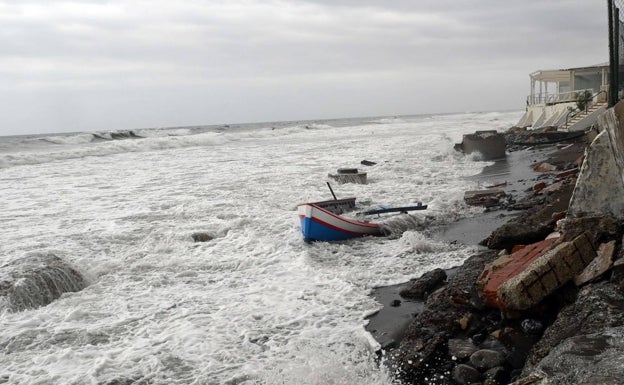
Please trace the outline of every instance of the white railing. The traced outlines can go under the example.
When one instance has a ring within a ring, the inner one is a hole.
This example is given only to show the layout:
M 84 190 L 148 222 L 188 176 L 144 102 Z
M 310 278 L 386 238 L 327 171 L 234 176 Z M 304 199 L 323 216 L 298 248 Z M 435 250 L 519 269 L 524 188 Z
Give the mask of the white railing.
M 540 93 L 527 96 L 527 105 L 536 105 L 545 104 L 545 105 L 576 101 L 578 96 L 588 90 L 593 96 L 595 90 L 590 88 L 590 89 L 577 90 L 560 93 L 556 94 Z

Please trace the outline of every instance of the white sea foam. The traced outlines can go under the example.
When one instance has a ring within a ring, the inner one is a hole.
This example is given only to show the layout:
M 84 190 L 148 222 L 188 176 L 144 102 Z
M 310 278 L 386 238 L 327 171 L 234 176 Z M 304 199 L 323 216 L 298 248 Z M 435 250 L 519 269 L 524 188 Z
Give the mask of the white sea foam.
M 374 286 L 403 282 L 435 267 L 449 267 L 461 262 L 475 250 L 430 239 L 426 229 L 475 213 L 462 202 L 462 192 L 472 186 L 464 177 L 478 173 L 486 163 L 473 161 L 451 150 L 464 132 L 514 125 L 519 113 L 442 115 L 432 118 L 334 128 L 320 121 L 312 130 L 301 125 L 271 130 L 270 126 L 256 129 L 63 145 L 63 149 L 48 148 L 2 154 L 5 166 L 0 172 L 1 224 L 0 265 L 31 252 L 49 252 L 65 260 L 85 274 L 90 285 L 78 293 L 66 293 L 49 305 L 36 309 L 0 313 L 0 377 L 13 384 L 130 382 L 142 379 L 151 384 L 327 384 L 391 384 L 391 378 L 375 364 L 367 348 L 364 316 L 380 306 L 368 294 Z M 332 186 L 339 197 L 356 196 L 361 206 L 428 204 L 429 210 L 383 220 L 396 223 L 397 232 L 390 237 L 358 239 L 347 242 L 303 244 L 295 212 L 297 203 L 331 198 L 326 186 L 327 174 L 339 167 L 358 167 L 368 172 L 368 185 L 345 184 Z M 202 230 L 215 238 L 206 243 L 194 243 L 191 235 Z M 359 164 L 364 158 L 378 163 L 370 168 Z

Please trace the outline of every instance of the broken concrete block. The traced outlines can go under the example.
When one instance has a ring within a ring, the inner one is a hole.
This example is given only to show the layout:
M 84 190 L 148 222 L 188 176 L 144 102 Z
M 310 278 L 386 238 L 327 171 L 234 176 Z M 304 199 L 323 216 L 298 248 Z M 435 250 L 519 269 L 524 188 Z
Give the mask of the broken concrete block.
M 494 130 L 488 130 L 486 131 L 477 131 L 473 134 L 467 134 L 463 135 L 462 143 L 459 143 L 454 146 L 455 150 L 461 151 L 466 154 L 477 153 L 481 154 L 481 160 L 487 160 L 500 159 L 505 157 L 506 144 L 505 137 L 501 134 Z
M 486 266 L 477 283 L 478 286 L 481 290 L 484 300 L 489 306 L 502 308 L 498 296 L 498 290 L 500 286 L 510 279 L 521 273 L 537 258 L 546 250 L 552 246 L 557 238 L 546 239 L 546 240 L 525 246 L 509 255 L 501 257 Z
M 540 254 L 518 274 L 500 284 L 497 290 L 497 303 L 504 308 L 522 310 L 530 308 L 536 305 L 545 297 L 566 283 L 582 270 L 596 256 L 590 237 L 588 233 L 583 233 L 570 242 L 565 242 Z M 568 269 L 557 269 L 563 263 L 567 265 Z
M 615 241 L 610 241 L 610 242 L 601 244 L 598 249 L 597 256 L 587 265 L 583 271 L 574 278 L 574 282 L 578 287 L 599 277 L 611 268 L 613 264 L 613 259 L 615 248 Z

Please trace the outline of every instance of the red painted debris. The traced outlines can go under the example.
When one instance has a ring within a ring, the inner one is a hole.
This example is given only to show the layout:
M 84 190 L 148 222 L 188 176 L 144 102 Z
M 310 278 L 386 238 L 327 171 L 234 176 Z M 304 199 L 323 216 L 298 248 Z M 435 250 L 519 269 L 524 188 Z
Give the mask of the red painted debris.
M 545 188 L 540 191 L 541 194 L 549 194 L 555 192 L 559 190 L 563 187 L 564 184 L 563 181 L 561 181 L 552 184 Z
M 576 175 L 579 173 L 579 169 L 578 168 L 574 168 L 557 174 L 556 177 L 560 179 L 565 178 Z
M 511 252 L 512 254 L 524 248 L 525 247 L 527 246 L 525 245 L 514 245 L 512 248 Z
M 551 217 L 555 222 L 560 220 L 566 217 L 567 213 L 567 211 L 562 211 L 560 212 L 556 212 L 551 215 Z
M 556 171 L 557 167 L 554 165 L 550 164 L 546 162 L 539 162 L 533 167 L 534 171 L 541 172 L 549 172 Z
M 533 190 L 534 192 L 538 192 L 544 189 L 547 185 L 545 182 L 539 182 L 533 186 Z
M 479 279 L 479 283 L 482 288 L 481 290 L 486 303 L 491 306 L 495 307 L 502 308 L 502 304 L 498 301 L 497 290 L 501 285 L 522 272 L 536 259 L 544 253 L 558 238 L 551 238 L 524 247 L 508 256 L 500 257 L 507 259 L 497 264 L 498 259 L 484 269 Z

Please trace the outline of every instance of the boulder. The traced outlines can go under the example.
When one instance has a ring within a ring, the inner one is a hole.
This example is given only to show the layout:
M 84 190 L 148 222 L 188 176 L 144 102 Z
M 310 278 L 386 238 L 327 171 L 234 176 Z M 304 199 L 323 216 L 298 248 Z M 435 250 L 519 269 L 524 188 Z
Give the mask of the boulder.
M 524 378 L 536 378 L 535 382 L 518 381 L 513 384 L 586 384 L 617 385 L 621 384 L 624 377 L 624 326 L 605 329 L 597 333 L 582 335 L 576 335 L 565 340 L 551 351 Z
M 87 286 L 87 281 L 77 269 L 64 260 L 51 253 L 35 253 L 12 261 L 0 267 L 2 272 L 0 282 L 0 298 L 4 298 L 3 305 L 9 311 L 18 311 L 45 306 L 60 297 L 63 293 L 80 291 Z
M 502 366 L 505 361 L 505 357 L 500 351 L 486 349 L 482 349 L 477 351 L 470 356 L 470 364 L 474 367 L 480 370 L 487 370 L 498 366 Z
M 405 298 L 422 300 L 426 298 L 429 294 L 441 286 L 445 282 L 447 275 L 443 269 L 438 268 L 424 274 L 420 277 L 414 280 L 411 280 L 407 287 L 400 291 L 400 295 Z

